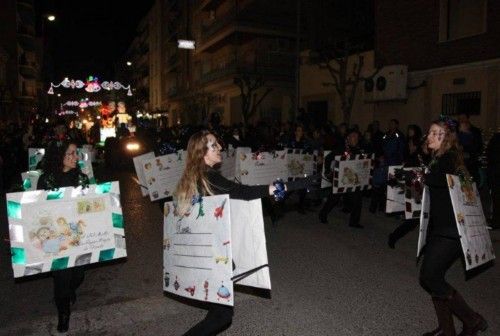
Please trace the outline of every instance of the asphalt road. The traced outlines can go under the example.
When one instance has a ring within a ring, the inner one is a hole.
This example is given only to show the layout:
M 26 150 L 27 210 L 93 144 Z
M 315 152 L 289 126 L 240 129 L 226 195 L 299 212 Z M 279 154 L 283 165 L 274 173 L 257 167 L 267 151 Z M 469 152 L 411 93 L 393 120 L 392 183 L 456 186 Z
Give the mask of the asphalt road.
M 337 209 L 329 215 L 329 225 L 321 224 L 317 219 L 317 210 L 303 215 L 295 212 L 291 203 L 289 209 L 276 225 L 271 224 L 269 217 L 265 217 L 271 278 L 273 288 L 271 293 L 237 292 L 235 300 L 235 317 L 232 325 L 223 335 L 411 335 L 419 335 L 435 327 L 436 323 L 430 298 L 418 285 L 418 269 L 415 258 L 417 237 L 417 229 L 402 239 L 393 251 L 386 246 L 387 236 L 401 221 L 381 214 L 372 215 L 364 209 L 362 217 L 363 230 L 347 227 L 347 215 Z M 152 204 L 148 198 L 142 198 L 130 172 L 113 172 L 100 180 L 120 180 L 128 255 L 126 260 L 95 266 L 86 272 L 86 279 L 78 291 L 78 299 L 73 308 L 69 335 L 180 335 L 204 316 L 205 311 L 197 305 L 164 295 L 162 291 L 162 216 L 157 204 Z M 0 247 L 0 335 L 54 335 L 57 321 L 55 306 L 52 301 L 52 279 L 47 276 L 14 282 L 6 243 L 2 241 Z M 461 264 L 457 262 L 448 274 L 448 280 L 489 321 L 490 329 L 481 335 L 500 335 L 500 270 L 496 265 L 467 281 Z M 495 230 L 492 235 L 496 252 L 500 256 L 500 232 Z M 3 208 L 0 218 L 2 235 L 6 232 L 6 217 Z M 457 320 L 457 331 L 461 327 Z

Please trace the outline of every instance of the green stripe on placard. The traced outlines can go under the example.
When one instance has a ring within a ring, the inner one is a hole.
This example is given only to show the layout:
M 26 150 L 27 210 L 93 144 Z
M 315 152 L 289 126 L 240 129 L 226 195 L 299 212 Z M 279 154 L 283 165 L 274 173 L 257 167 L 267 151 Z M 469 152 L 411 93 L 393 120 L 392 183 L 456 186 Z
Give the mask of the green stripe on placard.
M 26 261 L 25 251 L 24 248 L 15 247 L 11 247 L 12 264 L 19 264 L 24 265 Z
M 13 201 L 7 201 L 7 213 L 9 218 L 17 219 L 21 219 L 21 204 L 17 202 Z
M 37 157 L 35 154 L 34 156 L 30 156 L 29 159 L 29 165 L 35 165 L 37 162 Z
M 96 184 L 96 180 L 95 177 L 91 177 L 90 179 L 89 177 L 89 183 L 92 184 Z
M 57 189 L 59 190 L 49 191 L 47 194 L 47 200 L 53 200 L 62 199 L 64 196 L 64 190 L 65 189 L 61 190 Z
M 103 261 L 112 260 L 114 256 L 115 249 L 113 247 L 112 249 L 104 250 L 100 251 L 99 260 L 99 262 Z
M 61 258 L 53 259 L 51 267 L 51 271 L 66 269 L 68 265 L 69 257 L 63 257 Z
M 99 194 L 109 193 L 109 192 L 111 189 L 112 184 L 111 182 L 108 182 L 104 183 L 96 185 L 96 193 Z
M 85 162 L 80 160 L 79 162 L 78 160 L 78 165 L 80 169 L 83 169 L 85 166 Z
M 26 191 L 30 189 L 31 189 L 32 185 L 30 178 L 28 178 L 23 181 L 23 189 Z
M 118 213 L 112 213 L 112 219 L 113 227 L 118 228 L 124 228 L 123 217 L 123 215 Z

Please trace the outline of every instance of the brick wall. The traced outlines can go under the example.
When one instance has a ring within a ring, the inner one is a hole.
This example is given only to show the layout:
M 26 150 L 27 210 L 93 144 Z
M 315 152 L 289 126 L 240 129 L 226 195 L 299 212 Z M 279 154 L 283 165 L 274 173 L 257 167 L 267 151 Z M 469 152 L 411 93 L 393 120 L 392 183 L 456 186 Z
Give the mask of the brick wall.
M 487 17 L 487 31 L 483 34 L 445 42 L 439 42 L 439 15 L 440 9 L 439 0 L 375 0 L 375 16 L 376 26 L 375 49 L 375 60 L 377 65 L 400 64 L 408 64 L 410 71 L 427 69 L 486 60 L 500 57 L 500 0 L 488 0 Z

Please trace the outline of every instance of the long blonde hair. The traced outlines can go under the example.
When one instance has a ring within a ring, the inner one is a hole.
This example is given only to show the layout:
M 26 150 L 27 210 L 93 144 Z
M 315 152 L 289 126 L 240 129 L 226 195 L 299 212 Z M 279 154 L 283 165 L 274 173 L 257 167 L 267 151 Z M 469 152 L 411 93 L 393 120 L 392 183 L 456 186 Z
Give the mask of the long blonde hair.
M 426 138 L 424 149 L 424 153 L 429 154 L 434 158 L 439 157 L 448 152 L 450 152 L 453 154 L 454 162 L 456 169 L 456 173 L 460 173 L 468 176 L 469 175 L 464 163 L 463 152 L 462 147 L 459 142 L 458 137 L 456 130 L 456 126 L 452 122 L 443 120 L 439 120 L 432 122 L 431 126 L 436 125 L 444 129 L 445 133 L 443 141 L 439 149 L 434 151 L 431 151 L 428 146 L 428 138 Z
M 191 136 L 188 142 L 187 148 L 186 163 L 184 171 L 174 193 L 174 199 L 176 203 L 176 207 L 177 215 L 182 216 L 189 212 L 193 196 L 200 194 L 203 195 L 213 195 L 213 194 L 206 176 L 207 166 L 205 163 L 204 158 L 208 150 L 208 141 L 207 137 L 211 134 L 209 131 L 204 130 L 196 133 Z

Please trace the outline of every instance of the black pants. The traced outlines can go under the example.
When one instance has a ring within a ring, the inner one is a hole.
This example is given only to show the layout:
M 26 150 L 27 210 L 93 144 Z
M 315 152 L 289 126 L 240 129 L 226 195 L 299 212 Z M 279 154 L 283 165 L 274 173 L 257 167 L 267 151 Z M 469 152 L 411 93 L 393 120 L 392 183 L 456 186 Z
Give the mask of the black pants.
M 356 191 L 344 194 L 344 206 L 348 208 L 350 212 L 350 216 L 349 223 L 350 226 L 355 226 L 359 225 L 361 217 L 362 201 L 362 191 Z M 342 194 L 329 194 L 326 202 L 320 212 L 326 216 L 339 202 Z
M 420 221 L 419 218 L 411 218 L 413 219 L 408 219 L 403 221 L 403 223 L 398 226 L 391 234 L 391 235 L 395 242 L 396 242 L 418 226 Z
M 208 312 L 205 318 L 197 324 L 184 334 L 184 336 L 209 336 L 216 335 L 221 332 L 228 328 L 232 322 L 232 318 L 234 313 L 233 307 L 229 306 L 219 305 L 221 304 L 210 303 Z
M 84 267 L 73 267 L 75 268 L 70 268 L 53 272 L 54 292 L 54 298 L 57 300 L 65 300 L 71 298 L 71 297 L 84 280 Z
M 436 297 L 446 298 L 453 294 L 453 288 L 446 282 L 445 277 L 447 271 L 461 255 L 462 251 L 460 241 L 456 239 L 438 236 L 431 236 L 428 241 L 425 247 L 423 264 L 420 270 L 420 284 L 431 296 Z
M 370 206 L 369 208 L 370 212 L 374 213 L 378 210 L 380 211 L 384 211 L 385 209 L 386 197 L 385 192 L 386 194 L 386 187 L 385 185 L 383 186 L 374 186 L 371 191 L 371 195 Z

